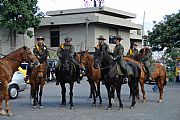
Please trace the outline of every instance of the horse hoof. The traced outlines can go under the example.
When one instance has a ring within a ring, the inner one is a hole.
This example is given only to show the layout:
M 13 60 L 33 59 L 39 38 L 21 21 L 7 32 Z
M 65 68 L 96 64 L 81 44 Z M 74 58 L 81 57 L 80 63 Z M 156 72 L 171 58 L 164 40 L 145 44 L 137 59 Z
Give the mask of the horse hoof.
M 96 107 L 96 103 L 93 103 L 92 106 L 95 107 Z
M 43 106 L 39 106 L 39 109 L 43 109 Z
M 70 108 L 71 110 L 74 109 L 75 109 L 72 105 Z
M 14 115 L 10 112 L 11 113 L 7 113 L 7 116 L 11 116 Z
M 101 102 L 98 106 L 99 107 L 103 106 L 102 105 Z
M 157 102 L 162 103 L 162 99 L 161 99 Z
M 36 104 L 35 106 L 34 104 L 33 108 L 37 108 Z
M 135 106 L 130 106 L 130 109 L 133 109 L 134 107 Z
M 111 99 L 111 103 L 115 103 L 115 101 L 112 97 Z
M 6 115 L 5 111 L 1 110 L 3 111 L 0 111 L 0 115 L 4 115 L 2 116 Z
M 111 108 L 109 107 L 107 107 L 107 110 L 111 110 Z

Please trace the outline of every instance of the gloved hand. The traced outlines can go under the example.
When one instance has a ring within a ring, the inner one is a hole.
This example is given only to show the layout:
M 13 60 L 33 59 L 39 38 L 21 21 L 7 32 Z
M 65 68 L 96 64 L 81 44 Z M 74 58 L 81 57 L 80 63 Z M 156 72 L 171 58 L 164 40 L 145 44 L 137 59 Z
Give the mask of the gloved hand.
M 114 61 L 119 61 L 120 59 L 119 55 L 118 57 L 117 55 L 114 59 Z

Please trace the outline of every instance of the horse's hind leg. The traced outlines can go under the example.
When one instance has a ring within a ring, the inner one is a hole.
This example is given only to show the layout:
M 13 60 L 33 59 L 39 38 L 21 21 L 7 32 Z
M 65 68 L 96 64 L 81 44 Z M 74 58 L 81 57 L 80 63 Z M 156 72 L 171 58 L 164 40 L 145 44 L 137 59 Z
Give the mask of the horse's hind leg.
M 143 96 L 143 102 L 146 102 L 147 99 L 146 94 L 144 88 L 144 84 L 145 80 L 141 78 L 139 79 L 140 81 L 139 80 L 141 88 L 141 89 Z
M 156 82 L 158 86 L 160 95 L 159 97 L 159 101 L 157 102 L 162 103 L 163 99 L 163 86 L 164 88 L 163 84 L 165 84 L 161 82 L 161 79 L 155 80 L 158 82 Z
M 60 83 L 62 91 L 61 92 L 62 96 L 62 100 L 61 105 L 62 107 L 66 106 L 66 99 L 65 94 L 66 96 L 66 91 L 65 84 L 64 83 Z
M 12 115 L 9 105 L 9 100 L 8 87 L 8 83 L 6 81 L 4 85 L 5 91 L 4 92 L 5 104 L 7 115 L 10 116 Z
M 74 108 L 73 101 L 73 87 L 74 83 L 70 83 L 70 109 L 73 109 Z

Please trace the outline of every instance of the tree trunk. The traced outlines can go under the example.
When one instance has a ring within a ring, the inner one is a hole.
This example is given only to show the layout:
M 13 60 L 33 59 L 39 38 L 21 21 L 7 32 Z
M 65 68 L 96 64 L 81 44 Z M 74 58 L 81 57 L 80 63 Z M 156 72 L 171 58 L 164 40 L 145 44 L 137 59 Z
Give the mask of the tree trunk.
M 16 50 L 16 31 L 15 30 L 11 30 L 10 33 L 11 34 L 10 37 L 11 43 L 10 41 L 11 45 L 11 47 L 10 45 L 11 49 L 11 53 L 12 52 Z

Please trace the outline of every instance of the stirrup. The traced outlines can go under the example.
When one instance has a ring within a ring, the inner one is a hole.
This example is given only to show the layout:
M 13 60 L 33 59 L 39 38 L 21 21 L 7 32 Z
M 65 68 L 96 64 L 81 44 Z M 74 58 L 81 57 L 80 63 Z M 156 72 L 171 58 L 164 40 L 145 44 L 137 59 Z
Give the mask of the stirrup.
M 126 77 L 123 78 L 123 83 L 128 83 L 129 81 L 130 80 Z

